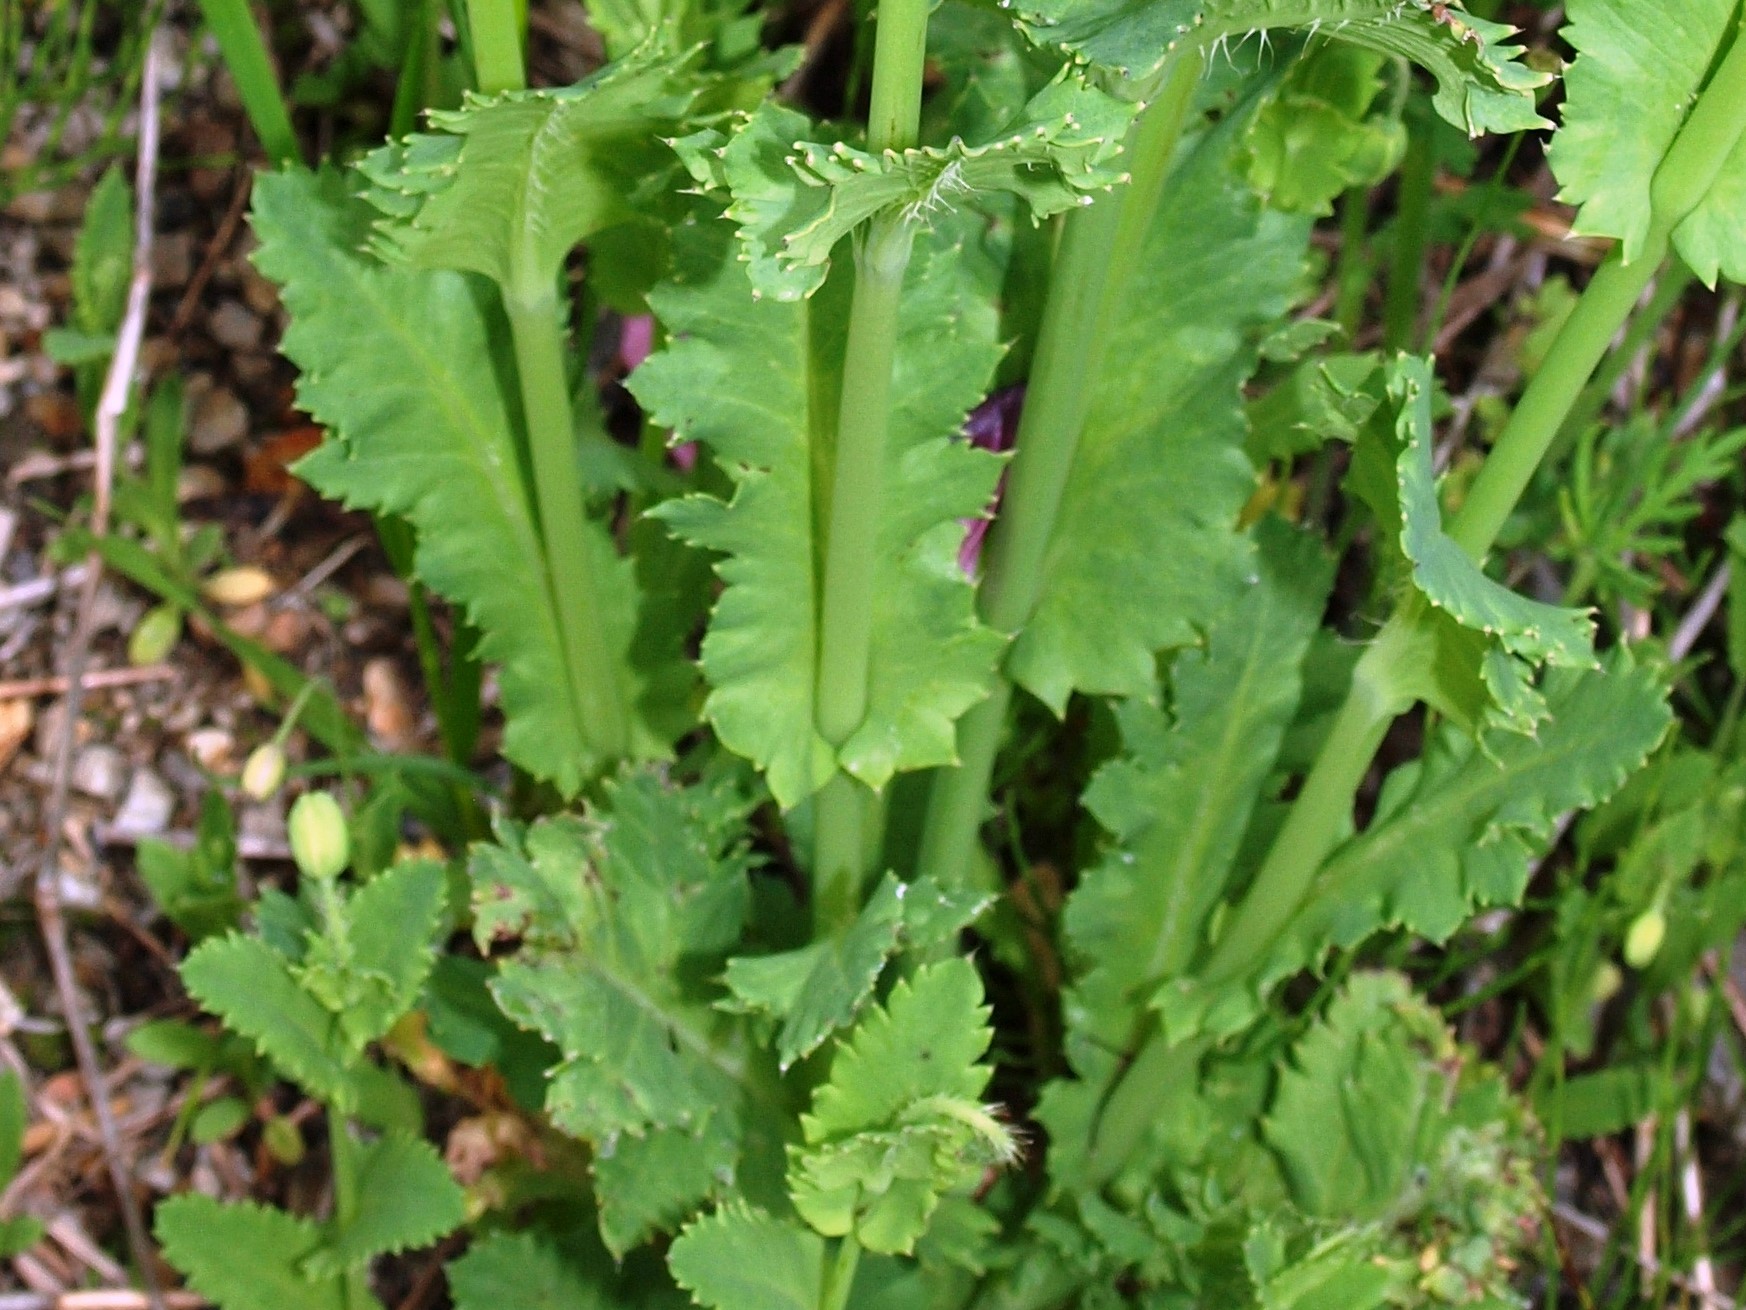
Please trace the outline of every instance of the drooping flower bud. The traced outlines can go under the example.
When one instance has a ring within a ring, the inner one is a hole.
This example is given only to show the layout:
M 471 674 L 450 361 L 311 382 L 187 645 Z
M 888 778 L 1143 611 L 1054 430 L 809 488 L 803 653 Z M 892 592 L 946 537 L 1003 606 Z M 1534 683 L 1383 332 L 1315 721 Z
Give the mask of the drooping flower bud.
M 303 875 L 320 880 L 334 879 L 349 863 L 349 836 L 345 815 L 332 796 L 323 792 L 311 792 L 301 796 L 293 806 L 287 823 L 289 840 L 294 860 Z
M 240 781 L 242 791 L 253 800 L 265 801 L 278 791 L 284 780 L 287 764 L 285 752 L 276 741 L 270 741 L 256 748 L 245 762 Z
M 130 664 L 139 667 L 156 664 L 167 657 L 181 637 L 183 622 L 181 609 L 169 604 L 160 604 L 147 611 L 134 626 L 129 638 L 127 652 Z
M 1635 969 L 1645 969 L 1655 958 L 1663 943 L 1666 930 L 1665 916 L 1658 906 L 1642 912 L 1631 924 L 1626 935 L 1623 951 L 1625 962 Z

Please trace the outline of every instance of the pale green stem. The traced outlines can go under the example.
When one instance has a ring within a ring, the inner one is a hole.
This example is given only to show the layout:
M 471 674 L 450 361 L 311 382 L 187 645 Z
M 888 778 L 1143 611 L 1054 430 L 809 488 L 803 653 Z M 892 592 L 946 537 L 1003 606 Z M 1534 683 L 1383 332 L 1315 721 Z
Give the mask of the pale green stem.
M 522 29 L 522 15 L 515 0 L 467 0 L 466 7 L 477 90 L 486 96 L 526 88 L 526 75 Z
M 343 1229 L 353 1221 L 358 1205 L 356 1148 L 344 1115 L 330 1105 L 327 1111 L 329 1146 L 334 1184 L 334 1217 L 337 1227 Z M 369 1270 L 367 1264 L 347 1268 L 343 1276 L 343 1294 L 346 1310 L 370 1310 L 376 1303 L 369 1289 Z
M 537 510 L 546 551 L 549 589 L 559 617 L 571 693 L 578 715 L 581 741 L 602 763 L 622 758 L 629 749 L 629 716 L 612 651 L 604 639 L 604 609 L 591 566 L 585 533 L 585 513 L 565 369 L 560 311 L 552 279 L 532 273 L 504 292 L 504 303 L 510 322 L 528 436 Z
M 883 516 L 893 368 L 902 288 L 913 244 L 914 230 L 898 213 L 876 217 L 856 242 L 856 269 L 834 450 L 825 502 L 829 507 L 823 546 L 815 720 L 821 737 L 840 748 L 861 724 L 867 713 L 879 527 Z M 877 21 L 868 141 L 874 151 L 905 150 L 915 145 L 918 133 L 929 0 L 883 0 Z M 867 815 L 870 792 L 841 772 L 821 792 L 816 803 L 813 884 L 815 922 L 825 931 L 853 920 L 868 867 Z
M 846 1310 L 857 1270 L 861 1247 L 854 1234 L 850 1233 L 839 1239 L 835 1256 L 826 1270 L 824 1284 L 820 1291 L 819 1310 Z
M 1144 109 L 1129 142 L 1131 180 L 1122 192 L 1067 214 L 1045 304 L 1029 382 L 1000 513 L 989 534 L 977 604 L 984 623 L 1011 634 L 1027 623 L 1043 591 L 1047 551 L 1098 379 L 1103 351 L 1120 309 L 1119 288 L 1127 284 L 1157 209 L 1202 65 L 1197 51 L 1173 59 L 1155 101 Z M 1003 676 L 990 696 L 965 714 L 958 725 L 958 765 L 938 771 L 932 783 L 917 868 L 958 886 L 965 883 L 987 804 L 995 760 L 1013 690 Z

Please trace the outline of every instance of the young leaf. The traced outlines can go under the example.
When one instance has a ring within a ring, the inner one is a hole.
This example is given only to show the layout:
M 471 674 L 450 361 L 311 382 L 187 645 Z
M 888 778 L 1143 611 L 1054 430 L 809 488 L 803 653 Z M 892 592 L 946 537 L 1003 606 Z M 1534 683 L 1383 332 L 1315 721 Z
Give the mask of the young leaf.
M 882 519 L 868 712 L 859 730 L 835 753 L 814 727 L 817 609 L 814 573 L 822 511 L 814 500 L 815 469 L 832 448 L 847 302 L 837 282 L 802 303 L 756 298 L 725 222 L 698 222 L 675 233 L 675 279 L 650 295 L 671 343 L 634 373 L 630 386 L 656 422 L 674 429 L 675 439 L 706 441 L 737 485 L 730 503 L 699 495 L 667 502 L 653 511 L 680 537 L 724 556 L 716 566 L 725 584 L 703 644 L 701 661 L 711 689 L 703 711 L 726 746 L 760 766 L 779 805 L 791 807 L 824 785 L 839 764 L 871 787 L 882 787 L 896 771 L 942 765 L 956 758 L 955 718 L 985 695 L 1003 639 L 973 618 L 972 589 L 955 563 L 962 519 L 984 513 L 998 476 L 999 460 L 952 438 L 968 410 L 983 395 L 998 353 L 993 296 L 974 253 L 960 245 L 918 240 L 902 304 Z
M 505 329 L 498 314 L 461 274 L 389 268 L 359 251 L 369 235 L 370 207 L 351 199 L 346 177 L 331 172 L 261 175 L 254 190 L 254 228 L 262 244 L 255 261 L 279 285 L 292 318 L 281 348 L 300 369 L 298 403 L 330 430 L 326 443 L 298 464 L 299 474 L 324 493 L 355 506 L 401 514 L 418 529 L 416 568 L 425 584 L 461 606 L 480 633 L 478 656 L 498 664 L 506 722 L 503 751 L 509 759 L 571 794 L 587 771 L 575 745 L 584 738 L 580 710 L 573 702 L 557 615 L 544 598 L 545 559 L 539 532 L 521 483 L 514 425 L 493 367 L 492 343 Z M 599 534 L 599 577 L 613 594 L 609 625 L 615 650 L 629 648 L 637 610 L 631 565 L 618 561 L 609 541 Z
M 1233 119 L 1199 139 L 1178 162 L 1139 259 L 1134 285 L 1125 288 L 1046 559 L 1043 598 L 1015 643 L 1007 665 L 1014 679 L 1060 713 L 1071 691 L 1145 697 L 1154 687 L 1156 650 L 1188 644 L 1237 593 L 1253 563 L 1235 522 L 1254 485 L 1245 453 L 1240 388 L 1255 366 L 1254 336 L 1284 313 L 1300 277 L 1308 236 L 1306 220 L 1265 215 L 1238 175 L 1241 124 Z
M 992 1070 L 980 1062 L 991 1039 L 980 980 L 967 957 L 923 967 L 897 984 L 885 1006 L 866 1015 L 834 1058 L 828 1082 L 815 1093 L 811 1111 L 801 1119 L 806 1144 L 790 1148 L 790 1190 L 794 1205 L 806 1221 L 825 1236 L 853 1235 L 866 1250 L 907 1254 L 922 1235 L 941 1194 L 976 1180 L 988 1166 L 1009 1163 L 1018 1151 L 1009 1130 L 980 1103 Z
M 385 216 L 376 223 L 376 247 L 386 258 L 422 268 L 476 272 L 509 289 L 526 279 L 554 277 L 572 248 L 591 234 L 635 215 L 634 196 L 673 164 L 659 134 L 671 131 L 695 100 L 699 84 L 679 60 L 639 53 L 609 66 L 577 85 L 554 90 L 520 91 L 471 101 L 460 111 L 432 111 L 428 121 L 437 131 L 383 147 L 361 161 L 360 169 L 373 186 L 365 195 Z
M 153 1227 L 167 1259 L 186 1275 L 193 1288 L 225 1310 L 281 1310 L 292 1305 L 302 1310 L 362 1310 L 346 1293 L 344 1283 L 338 1275 L 314 1275 L 303 1272 L 307 1258 L 321 1246 L 321 1229 L 314 1223 L 279 1210 L 248 1203 L 224 1204 L 203 1195 L 189 1193 L 170 1198 L 157 1207 Z M 375 1310 L 380 1304 L 371 1296 L 367 1304 Z
M 435 960 L 433 938 L 444 903 L 445 877 L 442 865 L 430 860 L 408 860 L 392 867 L 345 896 L 341 910 L 342 922 L 326 933 L 311 934 L 306 954 L 294 969 L 300 981 L 336 1015 L 354 1052 L 385 1034 L 415 1003 Z
M 74 326 L 86 335 L 105 338 L 116 331 L 124 314 L 131 272 L 134 232 L 131 194 L 123 170 L 113 166 L 106 170 L 91 192 L 74 246 L 70 274 Z
M 1533 91 L 1551 79 L 1517 61 L 1522 49 L 1507 42 L 1517 29 L 1469 15 L 1455 0 L 1434 6 L 1427 0 L 1024 0 L 1019 20 L 1035 41 L 1067 50 L 1077 58 L 1136 80 L 1150 79 L 1179 48 L 1190 58 L 1233 39 L 1280 29 L 1297 29 L 1409 59 L 1430 71 L 1439 83 L 1434 104 L 1444 118 L 1468 133 L 1523 131 L 1548 126 L 1535 111 Z
M 1039 221 L 1123 180 L 1114 163 L 1136 109 L 1065 72 L 1028 102 L 1024 111 L 992 141 L 971 147 L 955 136 L 948 145 L 872 154 L 841 141 L 829 145 L 806 140 L 814 127 L 803 114 L 767 102 L 735 129 L 705 131 L 675 142 L 675 147 L 698 182 L 732 197 L 725 216 L 738 224 L 755 289 L 787 301 L 811 294 L 824 284 L 832 252 L 844 237 L 877 214 L 898 211 L 910 222 L 925 223 L 991 192 L 1018 195 Z
M 676 1281 L 692 1295 L 697 1304 L 716 1310 L 815 1310 L 820 1303 L 825 1267 L 825 1242 L 804 1228 L 734 1202 L 691 1222 L 672 1244 L 667 1261 Z
M 765 1069 L 746 1041 L 743 1020 L 720 1013 L 712 985 L 742 932 L 750 901 L 743 823 L 748 802 L 731 783 L 719 781 L 679 791 L 647 772 L 628 772 L 606 786 L 604 802 L 582 816 L 559 816 L 524 830 L 503 824 L 497 845 L 475 846 L 471 867 L 475 890 L 475 933 L 482 947 L 519 935 L 520 949 L 504 961 L 491 990 L 509 1017 L 556 1042 L 564 1057 L 552 1071 L 545 1104 L 555 1123 L 619 1164 L 597 1172 L 604 1235 L 617 1254 L 636 1236 L 605 1213 L 620 1205 L 642 1214 L 648 1205 L 622 1189 L 650 1187 L 619 1159 L 634 1151 L 645 1166 L 666 1147 L 647 1138 L 662 1128 L 691 1135 L 689 1154 L 659 1156 L 682 1173 L 665 1178 L 670 1205 L 692 1205 L 735 1176 L 749 1115 L 768 1112 L 773 1094 Z
M 473 1243 L 465 1255 L 445 1267 L 446 1280 L 457 1310 L 612 1310 L 613 1304 L 605 1292 L 581 1276 L 553 1247 L 528 1234 L 493 1233 Z
M 465 1218 L 465 1195 L 429 1142 L 403 1133 L 391 1133 L 357 1148 L 356 1210 L 345 1223 L 334 1221 L 323 1245 L 306 1259 L 305 1270 L 318 1277 L 340 1274 L 375 1257 L 430 1244 L 459 1226 Z
M 355 1055 L 345 1039 L 339 1019 L 300 984 L 289 962 L 260 938 L 234 933 L 204 942 L 181 964 L 181 977 L 190 994 L 231 1029 L 253 1041 L 257 1049 L 289 1078 L 343 1111 L 354 1111 L 359 1096 L 354 1073 Z
M 1275 977 L 1318 959 L 1327 944 L 1349 947 L 1383 926 L 1397 925 L 1433 940 L 1445 939 L 1478 908 L 1519 901 L 1532 865 L 1565 812 L 1595 806 L 1616 791 L 1662 740 L 1672 720 L 1662 679 L 1655 671 L 1636 667 L 1623 647 L 1607 659 L 1605 671 L 1552 669 L 1543 688 L 1549 714 L 1535 738 L 1501 735 L 1484 752 L 1461 730 L 1448 726 L 1433 738 L 1423 759 L 1390 776 L 1373 824 L 1325 863 L 1269 975 Z
M 1397 661 L 1400 677 L 1413 694 L 1470 727 L 1490 723 L 1531 734 L 1545 708 L 1528 675 L 1530 666 L 1593 667 L 1593 621 L 1589 611 L 1558 607 L 1529 599 L 1495 581 L 1444 531 L 1432 451 L 1434 379 L 1431 360 L 1402 354 L 1385 371 L 1386 403 L 1378 408 L 1357 443 L 1349 478 L 1352 489 L 1370 505 L 1383 529 L 1397 543 L 1416 592 L 1435 611 L 1414 625 L 1424 642 L 1414 658 Z
M 1350 982 L 1325 1015 L 1294 1048 L 1265 1126 L 1266 1139 L 1280 1156 L 1296 1202 L 1309 1213 L 1360 1222 L 1387 1210 L 1406 1187 L 1424 1135 L 1424 1120 L 1438 1108 L 1432 1083 L 1434 1062 L 1453 1055 L 1452 1044 L 1436 1012 L 1416 1000 L 1406 979 L 1396 974 L 1360 974 Z
M 1738 15 L 1735 0 L 1572 0 L 1564 36 L 1579 54 L 1566 72 L 1563 123 L 1550 145 L 1549 160 L 1561 187 L 1558 199 L 1580 207 L 1572 232 L 1620 238 L 1626 262 L 1640 256 L 1652 222 L 1651 182 L 1724 47 L 1738 35 Z M 1746 192 L 1746 143 L 1737 147 L 1707 197 L 1673 231 L 1674 247 L 1694 272 L 1712 287 L 1719 272 L 1736 281 L 1746 279 L 1746 244 L 1738 219 Z
M 1116 840 L 1116 847 L 1082 881 L 1067 902 L 1063 924 L 1072 949 L 1090 968 L 1066 1008 L 1070 1024 L 1085 1023 L 1124 1035 L 1160 983 L 1181 973 L 1204 941 L 1207 921 L 1225 889 L 1254 806 L 1274 768 L 1280 744 L 1298 706 L 1303 656 L 1321 620 L 1333 569 L 1318 541 L 1269 519 L 1258 530 L 1260 576 L 1209 630 L 1205 647 L 1181 653 L 1171 667 L 1172 715 L 1139 699 L 1118 706 L 1125 753 L 1094 775 L 1084 803 Z
M 833 1032 L 848 1025 L 868 999 L 889 955 L 896 948 L 903 921 L 905 887 L 887 874 L 854 923 L 842 932 L 789 952 L 729 960 L 723 980 L 734 997 L 734 1008 L 763 1013 L 780 1021 L 776 1050 L 783 1069 L 815 1050 Z

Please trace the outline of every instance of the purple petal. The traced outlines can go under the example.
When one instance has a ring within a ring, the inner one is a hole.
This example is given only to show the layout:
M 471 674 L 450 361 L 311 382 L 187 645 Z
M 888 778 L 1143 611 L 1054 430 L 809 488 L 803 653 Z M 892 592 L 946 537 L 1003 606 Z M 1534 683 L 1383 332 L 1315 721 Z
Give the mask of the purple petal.
M 1023 383 L 995 392 L 972 411 L 965 422 L 964 437 L 978 448 L 998 452 L 1010 451 L 1015 442 L 1025 391 Z M 984 517 L 961 520 L 966 530 L 957 561 L 968 578 L 976 579 L 982 549 L 991 523 L 998 510 L 1004 491 L 1006 477 L 1003 473 Z

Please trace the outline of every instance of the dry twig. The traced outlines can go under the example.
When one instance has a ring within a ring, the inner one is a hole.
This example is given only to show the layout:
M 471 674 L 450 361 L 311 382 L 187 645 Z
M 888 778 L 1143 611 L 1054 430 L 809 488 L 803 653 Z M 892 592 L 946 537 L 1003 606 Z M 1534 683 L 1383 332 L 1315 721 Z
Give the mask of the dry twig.
M 39 925 L 85 1092 L 98 1126 L 107 1171 L 122 1218 L 132 1258 L 145 1285 L 144 1304 L 152 1310 L 165 1310 L 153 1249 L 130 1178 L 95 1045 L 83 1016 L 59 894 L 59 863 L 76 725 L 80 715 L 101 566 L 99 556 L 92 550 L 81 589 L 66 667 L 67 692 L 55 753 L 50 797 L 44 811 L 45 847 L 34 890 Z M 132 269 L 125 313 L 96 412 L 95 500 L 91 531 L 100 538 L 108 529 L 121 419 L 126 411 L 143 338 L 151 281 L 150 259 L 159 135 L 160 45 L 155 31 L 148 42 L 142 81 L 135 193 L 136 222 Z
M 173 666 L 162 663 L 144 666 L 86 671 L 81 680 L 81 690 L 107 689 L 168 680 L 177 676 L 178 672 Z M 0 682 L 0 701 L 52 695 L 65 695 L 71 684 L 67 675 L 53 675 L 44 677 Z

